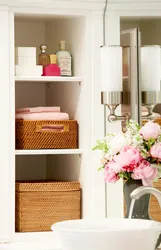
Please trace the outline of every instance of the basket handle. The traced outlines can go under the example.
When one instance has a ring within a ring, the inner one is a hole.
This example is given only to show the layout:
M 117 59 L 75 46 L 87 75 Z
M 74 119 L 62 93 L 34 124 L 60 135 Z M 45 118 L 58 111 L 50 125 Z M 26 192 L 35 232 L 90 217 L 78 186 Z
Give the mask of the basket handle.
M 45 124 L 41 125 L 37 124 L 36 127 L 36 132 L 49 132 L 56 133 L 65 132 L 69 132 L 69 125 L 65 124 L 51 124 L 53 125 L 49 124 Z

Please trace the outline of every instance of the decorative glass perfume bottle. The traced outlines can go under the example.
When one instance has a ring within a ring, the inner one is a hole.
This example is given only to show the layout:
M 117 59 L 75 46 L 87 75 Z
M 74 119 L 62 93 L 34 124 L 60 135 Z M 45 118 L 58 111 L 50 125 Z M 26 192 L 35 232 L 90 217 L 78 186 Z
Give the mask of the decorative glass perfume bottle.
M 57 64 L 57 56 L 53 54 L 54 55 L 50 55 L 50 64 L 44 67 L 43 68 L 43 76 L 60 76 L 60 69 Z
M 49 56 L 46 52 L 47 46 L 45 45 L 41 45 L 40 47 L 41 53 L 39 55 L 39 65 L 42 65 L 43 67 L 49 65 L 50 61 L 50 57 Z
M 61 76 L 71 76 L 72 74 L 71 67 L 72 59 L 71 61 L 71 56 L 69 52 L 65 50 L 65 46 L 66 42 L 64 41 L 60 41 L 59 47 L 59 51 L 56 52 L 56 54 L 58 58 L 58 65 L 60 68 Z

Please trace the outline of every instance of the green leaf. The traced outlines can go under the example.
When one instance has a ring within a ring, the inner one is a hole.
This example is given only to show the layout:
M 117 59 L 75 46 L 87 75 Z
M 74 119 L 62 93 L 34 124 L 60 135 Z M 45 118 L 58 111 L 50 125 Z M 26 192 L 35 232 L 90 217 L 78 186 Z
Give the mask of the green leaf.
M 104 166 L 102 166 L 98 168 L 98 171 L 100 171 L 104 169 Z
M 128 180 L 131 178 L 131 173 L 126 172 L 122 172 L 118 174 L 119 177 L 123 179 Z
M 108 148 L 105 140 L 97 140 L 96 144 L 97 143 L 98 144 L 91 149 L 93 150 L 100 150 L 106 152 L 108 152 Z

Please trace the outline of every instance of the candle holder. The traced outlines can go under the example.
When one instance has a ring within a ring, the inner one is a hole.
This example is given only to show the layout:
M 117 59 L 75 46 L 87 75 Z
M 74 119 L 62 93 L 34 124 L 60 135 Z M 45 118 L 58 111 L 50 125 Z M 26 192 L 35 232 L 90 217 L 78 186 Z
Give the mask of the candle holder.
M 118 106 L 118 105 L 123 103 L 123 92 L 121 91 L 102 91 L 101 94 L 101 104 L 109 106 L 107 105 L 114 105 Z
M 121 32 L 121 43 L 123 47 L 117 45 L 107 46 L 103 46 L 101 52 L 103 65 L 102 70 L 102 89 L 106 91 L 101 91 L 101 103 L 106 106 L 107 106 L 110 112 L 108 116 L 108 122 L 122 121 L 126 121 L 130 119 L 130 118 L 136 121 L 141 125 L 142 123 L 142 119 L 146 120 L 155 119 L 155 117 L 153 114 L 153 109 L 156 104 L 161 103 L 160 80 L 160 66 L 161 62 L 160 51 L 160 46 L 156 45 L 149 46 L 145 46 L 141 47 L 141 37 L 139 29 L 134 29 L 130 30 Z M 130 115 L 126 114 L 122 115 L 116 115 L 116 109 L 120 104 L 124 104 L 130 106 Z M 122 48 L 124 57 L 123 58 L 123 62 L 126 67 L 125 74 L 126 72 L 126 78 L 122 77 L 120 70 L 120 68 L 122 72 L 122 60 L 119 59 L 122 55 Z M 146 107 L 148 111 L 148 115 L 142 116 L 142 106 Z
M 142 94 L 142 104 L 145 106 L 153 105 L 154 106 L 158 103 L 160 103 L 161 99 L 161 91 L 143 91 Z
M 116 115 L 116 111 L 117 107 L 121 104 L 126 104 L 126 105 L 130 103 L 130 92 L 116 91 L 111 91 L 107 92 L 101 92 L 101 104 L 106 105 L 108 108 L 110 112 L 110 113 L 108 116 L 108 121 L 112 123 L 112 122 L 121 121 L 127 121 L 132 117 L 125 113 L 124 115 L 120 116 Z M 142 116 L 142 119 L 147 120 L 152 120 L 156 117 L 153 114 L 153 108 L 154 108 L 156 104 L 161 103 L 161 91 L 143 91 L 142 94 L 142 105 L 147 108 L 149 114 Z
M 148 113 L 147 115 L 142 117 L 144 119 L 153 120 L 155 118 L 153 114 L 153 108 L 154 108 L 156 104 L 161 103 L 161 91 L 143 91 L 142 94 L 142 103 L 144 107 L 145 105 L 146 109 L 147 107 Z
M 121 121 L 126 121 L 130 118 L 128 114 L 122 115 L 124 116 L 119 116 L 115 114 L 116 108 L 121 104 L 127 104 L 127 103 L 129 100 L 129 92 L 117 91 L 106 91 L 108 92 L 103 91 L 102 93 L 101 91 L 101 104 L 105 105 L 109 108 L 110 112 L 109 116 L 108 117 L 108 121 L 112 123 L 112 122 Z

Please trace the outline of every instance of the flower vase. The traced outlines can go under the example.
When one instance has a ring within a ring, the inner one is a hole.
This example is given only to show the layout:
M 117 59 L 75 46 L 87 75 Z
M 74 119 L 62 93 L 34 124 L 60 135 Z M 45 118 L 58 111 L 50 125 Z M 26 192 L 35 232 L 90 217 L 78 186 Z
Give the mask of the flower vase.
M 133 210 L 131 219 L 144 219 L 151 220 L 151 218 L 149 215 L 149 210 L 150 194 L 145 194 L 144 196 L 140 197 L 141 198 L 135 201 Z M 129 218 L 130 207 L 131 203 L 131 199 L 130 195 L 133 191 L 134 190 L 139 187 L 142 186 L 142 181 L 140 180 L 136 180 L 130 179 L 124 183 L 124 196 L 126 207 L 126 214 L 125 218 Z M 156 247 L 156 248 L 160 245 L 161 241 L 161 234 L 157 242 Z
M 132 214 L 132 218 L 141 219 L 148 219 L 149 221 L 150 217 L 148 211 L 149 210 L 150 194 L 146 194 L 139 199 L 135 201 L 133 210 Z M 137 180 L 129 179 L 129 180 L 125 182 L 124 187 L 124 196 L 126 207 L 126 214 L 125 218 L 128 218 L 129 216 L 131 201 L 130 194 L 137 188 L 143 185 L 141 180 Z

